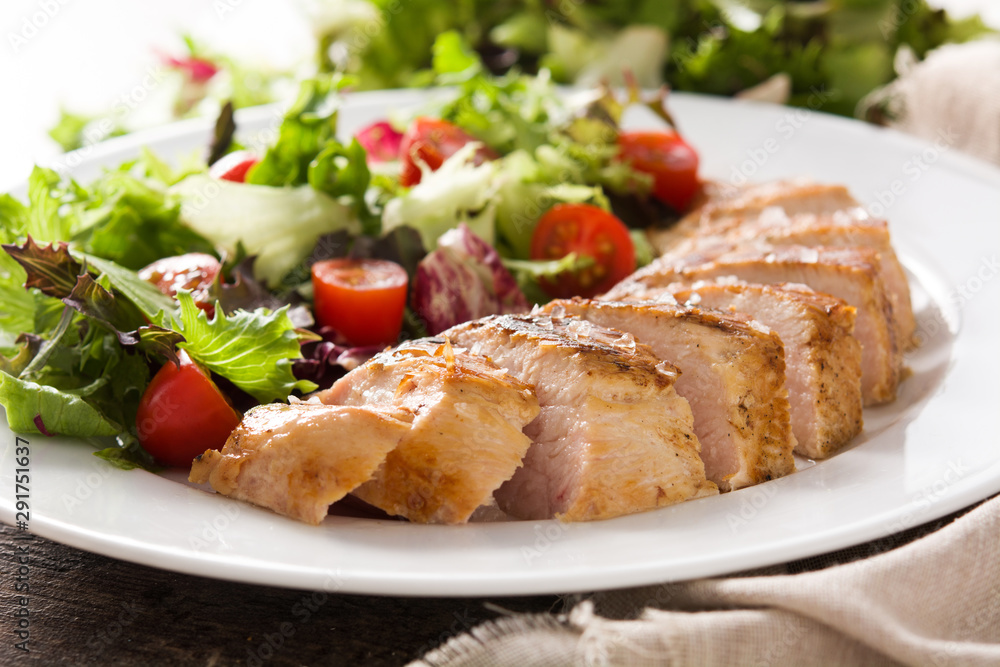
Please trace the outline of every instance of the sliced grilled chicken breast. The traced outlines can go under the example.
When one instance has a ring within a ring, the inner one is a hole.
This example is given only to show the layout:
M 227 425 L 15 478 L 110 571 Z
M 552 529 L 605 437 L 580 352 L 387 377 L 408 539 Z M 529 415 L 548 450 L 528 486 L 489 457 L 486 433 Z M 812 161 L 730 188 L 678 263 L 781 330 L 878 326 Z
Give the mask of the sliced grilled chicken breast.
M 385 458 L 410 431 L 411 414 L 407 411 L 321 405 L 317 403 L 299 403 L 290 405 L 274 404 L 260 405 L 250 410 L 232 433 L 221 451 L 209 450 L 194 460 L 189 480 L 196 483 L 208 483 L 220 494 L 246 501 L 311 524 L 319 524 L 328 513 L 329 506 L 369 479 Z
M 786 475 L 796 469 L 792 453 L 795 443 L 791 427 L 782 343 L 777 336 L 743 316 L 678 305 L 676 301 L 627 303 L 574 299 L 550 302 L 542 311 L 555 315 L 577 316 L 601 326 L 626 331 L 651 348 L 655 355 L 678 366 L 682 372 L 675 385 L 677 393 L 689 401 L 694 418 L 694 430 L 699 440 L 707 478 L 717 484 L 722 491 L 742 488 Z
M 443 339 L 421 339 L 382 353 L 337 381 L 330 389 L 317 395 L 324 404 L 389 406 L 409 410 L 414 416 L 409 430 L 368 482 L 354 490 L 353 495 L 393 515 L 401 516 L 416 522 L 453 524 L 466 522 L 479 506 L 490 503 L 492 492 L 515 473 L 531 442 L 521 429 L 538 415 L 539 409 L 533 388 L 509 375 L 484 358 L 454 349 Z
M 709 248 L 716 247 L 721 243 L 732 243 L 737 245 L 756 244 L 845 247 L 866 247 L 877 251 L 879 270 L 889 295 L 898 329 L 897 340 L 905 350 L 911 348 L 916 325 L 912 309 L 910 291 L 905 272 L 892 246 L 887 221 L 872 218 L 860 207 L 825 214 L 801 213 L 789 216 L 783 208 L 768 208 L 751 218 L 726 218 L 719 223 L 700 228 L 698 233 L 677 245 L 670 254 L 689 254 L 704 246 Z
M 898 327 L 897 343 L 904 349 L 912 348 L 915 329 L 908 280 L 892 246 L 886 221 L 872 217 L 842 185 L 819 184 L 807 180 L 796 179 L 735 187 L 718 184 L 708 188 L 705 202 L 672 229 L 654 238 L 654 243 L 661 254 L 676 253 L 690 254 L 698 245 L 724 240 L 736 243 L 761 242 L 778 245 L 827 246 L 861 246 L 878 250 L 880 267 L 891 302 Z
M 860 432 L 863 427 L 861 381 L 861 346 L 853 336 L 856 311 L 843 300 L 817 292 L 806 286 L 793 284 L 765 285 L 725 279 L 712 282 L 676 283 L 665 288 L 653 288 L 641 296 L 655 300 L 670 296 L 681 302 L 721 310 L 745 313 L 767 326 L 780 336 L 784 347 L 786 374 L 793 432 L 797 442 L 795 451 L 810 458 L 825 458 L 834 453 Z
M 679 243 L 692 236 L 703 232 L 718 234 L 726 231 L 732 227 L 755 219 L 767 209 L 780 208 L 788 217 L 802 213 L 825 214 L 858 207 L 858 203 L 844 186 L 816 183 L 806 179 L 790 179 L 753 184 L 741 187 L 715 182 L 706 184 L 704 197 L 701 204 L 672 227 L 650 236 L 652 244 L 662 254 L 670 251 Z
M 706 478 L 689 404 L 673 390 L 678 369 L 654 356 L 648 347 L 637 343 L 631 335 L 599 327 L 579 319 L 541 316 L 495 316 L 460 325 L 442 333 L 456 344 L 484 355 L 516 377 L 534 385 L 542 411 L 524 431 L 533 441 L 520 470 L 494 494 L 501 509 L 518 519 L 558 518 L 566 522 L 613 518 L 719 492 Z
M 609 291 L 605 298 L 619 300 L 641 292 L 650 287 L 662 287 L 674 282 L 688 282 L 730 276 L 757 283 L 803 283 L 817 291 L 840 298 L 856 309 L 855 336 L 862 347 L 862 393 L 865 405 L 881 404 L 894 399 L 901 372 L 902 355 L 896 339 L 897 329 L 889 296 L 880 274 L 878 253 L 870 248 L 850 247 L 759 246 L 731 249 L 724 244 L 685 256 L 665 255 L 637 272 Z

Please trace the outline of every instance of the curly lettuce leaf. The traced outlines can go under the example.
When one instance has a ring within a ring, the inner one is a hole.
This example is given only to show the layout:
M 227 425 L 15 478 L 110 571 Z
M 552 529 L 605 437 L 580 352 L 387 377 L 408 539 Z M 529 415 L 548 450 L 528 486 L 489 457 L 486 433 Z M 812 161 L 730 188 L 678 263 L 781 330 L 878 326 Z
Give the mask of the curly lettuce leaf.
M 171 190 L 182 198 L 182 218 L 188 225 L 229 253 L 234 253 L 241 242 L 247 254 L 256 256 L 253 274 L 273 288 L 281 286 L 284 277 L 302 264 L 322 236 L 341 230 L 356 234 L 361 231 L 361 224 L 348 205 L 343 204 L 308 185 L 293 187 L 273 187 L 217 180 L 203 175 L 195 175 L 179 183 Z
M 419 231 L 424 248 L 435 248 L 439 236 L 462 223 L 466 223 L 474 233 L 492 245 L 495 240 L 494 226 L 496 205 L 494 198 L 499 183 L 496 178 L 498 165 L 491 161 L 476 166 L 474 159 L 479 145 L 474 142 L 465 146 L 445 161 L 438 170 L 424 173 L 421 182 L 403 194 L 389 201 L 383 213 L 383 228 L 386 232 L 408 225 Z
M 228 316 L 219 308 L 212 319 L 196 305 L 190 293 L 181 291 L 177 296 L 181 308 L 175 313 L 161 318 L 159 325 L 180 332 L 186 340 L 178 345 L 196 361 L 223 377 L 262 403 L 286 399 L 292 391 L 309 392 L 317 387 L 313 383 L 296 379 L 292 371 L 293 362 L 301 357 L 299 336 L 287 313 L 287 306 L 273 312 L 263 309 L 240 311 Z

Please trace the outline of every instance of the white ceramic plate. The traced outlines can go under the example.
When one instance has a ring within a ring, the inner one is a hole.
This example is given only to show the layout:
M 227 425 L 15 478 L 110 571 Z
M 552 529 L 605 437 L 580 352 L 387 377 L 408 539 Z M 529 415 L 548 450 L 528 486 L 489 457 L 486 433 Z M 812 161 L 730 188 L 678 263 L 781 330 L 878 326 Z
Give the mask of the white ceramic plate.
M 922 347 L 907 357 L 913 372 L 894 404 L 865 412 L 866 429 L 849 450 L 790 476 L 760 486 L 639 515 L 595 523 L 563 525 L 553 521 L 483 524 L 449 527 L 334 516 L 315 528 L 189 486 L 178 472 L 160 476 L 141 471 L 118 472 L 92 456 L 87 443 L 30 436 L 30 529 L 39 535 L 112 557 L 203 576 L 280 586 L 375 594 L 446 596 L 536 594 L 601 589 L 722 574 L 813 555 L 885 536 L 936 518 L 1000 491 L 1000 443 L 995 415 L 1000 403 L 1000 305 L 997 254 L 1000 249 L 1000 171 L 949 150 L 856 122 L 783 108 L 676 94 L 672 108 L 687 136 L 703 155 L 703 174 L 722 179 L 740 178 L 733 165 L 755 179 L 802 176 L 849 185 L 860 200 L 891 220 L 895 244 L 911 276 Z M 205 144 L 210 125 L 199 120 L 112 141 L 85 154 L 74 173 L 86 182 L 101 168 L 134 156 L 142 144 L 168 156 L 189 152 Z M 342 129 L 346 134 L 392 109 L 421 101 L 419 92 L 357 94 L 342 114 Z M 15 436 L 0 426 L 0 520 L 14 523 Z M 239 116 L 243 130 L 275 127 L 275 111 L 262 108 Z

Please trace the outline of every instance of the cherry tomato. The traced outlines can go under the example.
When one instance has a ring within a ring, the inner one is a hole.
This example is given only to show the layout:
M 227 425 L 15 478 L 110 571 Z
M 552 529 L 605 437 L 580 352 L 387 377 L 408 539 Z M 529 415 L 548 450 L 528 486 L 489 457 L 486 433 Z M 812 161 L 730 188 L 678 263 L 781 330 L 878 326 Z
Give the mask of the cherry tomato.
M 640 131 L 622 132 L 618 139 L 620 159 L 629 163 L 638 171 L 651 175 L 654 180 L 652 193 L 658 199 L 678 211 L 685 211 L 699 188 L 698 170 L 699 160 L 697 152 L 675 132 Z
M 423 176 L 418 162 L 423 162 L 433 171 L 438 169 L 444 161 L 468 143 L 477 140 L 460 128 L 448 121 L 423 117 L 419 117 L 413 121 L 403 136 L 400 147 L 400 159 L 402 163 L 400 183 L 408 187 L 418 184 Z M 493 151 L 484 145 L 476 152 L 474 161 L 477 165 L 499 156 Z
M 209 289 L 221 269 L 219 261 L 213 256 L 202 253 L 187 253 L 187 254 L 160 259 L 141 269 L 138 274 L 140 278 L 151 283 L 165 295 L 173 297 L 182 289 L 191 291 L 196 304 L 211 316 L 215 309 L 209 301 Z
M 179 355 L 181 362 L 179 366 L 169 361 L 156 373 L 141 398 L 136 419 L 139 442 L 160 464 L 180 467 L 189 466 L 194 458 L 210 449 L 221 449 L 233 429 L 239 424 L 241 417 L 231 406 L 205 370 L 190 360 L 182 350 Z
M 209 175 L 214 178 L 240 183 L 245 183 L 248 171 L 260 161 L 258 157 L 248 151 L 235 151 L 224 156 L 214 163 L 209 170 Z
M 391 261 L 364 259 L 334 259 L 318 262 L 312 266 L 312 282 L 314 289 L 314 311 L 319 324 L 332 327 L 355 346 L 395 344 L 399 336 L 407 295 L 408 275 L 403 267 Z
M 368 162 L 391 162 L 399 158 L 403 135 L 397 131 L 387 121 L 379 121 L 367 126 L 356 133 L 355 137 L 366 151 Z
M 595 263 L 579 272 L 562 274 L 554 280 L 541 280 L 541 286 L 551 297 L 562 298 L 576 296 L 591 297 L 604 292 L 634 271 L 636 262 L 634 247 L 626 226 L 614 215 L 595 206 L 583 204 L 558 204 L 544 214 L 538 222 L 531 241 L 531 258 L 538 260 L 560 259 L 572 252 L 593 258 Z

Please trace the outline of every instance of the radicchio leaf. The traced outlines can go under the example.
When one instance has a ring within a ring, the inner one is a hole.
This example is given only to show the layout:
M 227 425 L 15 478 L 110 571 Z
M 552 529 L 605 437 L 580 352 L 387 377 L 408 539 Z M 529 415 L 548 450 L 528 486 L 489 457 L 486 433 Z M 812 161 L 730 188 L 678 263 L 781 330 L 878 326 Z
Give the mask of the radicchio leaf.
M 355 137 L 367 154 L 368 161 L 372 163 L 395 161 L 399 156 L 403 134 L 394 129 L 391 124 L 386 121 L 378 121 L 367 126 L 356 133 Z
M 464 223 L 440 237 L 437 249 L 426 256 L 417 267 L 412 300 L 414 310 L 426 325 L 428 331 L 432 336 L 456 324 L 493 314 L 519 313 L 528 311 L 528 302 L 510 272 L 504 267 L 496 250 L 476 235 Z

